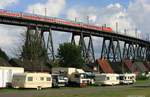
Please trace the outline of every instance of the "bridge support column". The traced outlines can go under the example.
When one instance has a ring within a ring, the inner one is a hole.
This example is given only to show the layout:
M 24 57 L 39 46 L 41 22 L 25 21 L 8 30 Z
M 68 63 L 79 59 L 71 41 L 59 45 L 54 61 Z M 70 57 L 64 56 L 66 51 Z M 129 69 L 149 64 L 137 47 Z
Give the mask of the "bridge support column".
M 47 61 L 54 61 L 55 57 L 54 56 L 53 41 L 52 40 L 51 29 L 47 28 L 32 27 L 28 27 L 26 35 L 26 39 L 25 44 L 23 48 L 23 51 L 22 56 L 24 59 L 33 60 L 38 60 L 42 59 L 41 60 L 46 62 Z M 47 33 L 48 33 L 47 40 L 44 34 Z
M 72 43 L 73 44 L 77 43 L 75 41 L 75 36 L 80 36 L 78 45 L 79 45 L 81 49 L 82 55 L 84 59 L 87 64 L 95 62 L 95 58 L 94 51 L 93 43 L 91 35 L 84 35 L 82 32 L 80 35 L 72 34 L 71 44 Z M 88 38 L 88 45 L 86 45 L 85 38 Z
M 146 61 L 150 61 L 150 47 L 147 47 L 146 52 Z
M 45 29 L 47 30 L 43 29 L 43 33 L 41 34 L 48 33 L 47 36 L 44 37 L 44 35 L 42 35 L 43 37 L 44 47 L 45 47 L 50 61 L 54 61 L 55 59 L 54 48 L 53 43 L 52 32 L 51 28 L 47 29 L 49 28 Z M 46 37 L 47 37 L 47 38 L 46 39 Z
M 119 40 L 115 40 L 112 38 L 104 38 L 103 41 L 101 54 L 101 58 L 105 58 L 109 59 L 109 60 L 114 62 L 119 61 L 121 61 L 121 52 Z M 107 44 L 108 42 L 108 46 Z
M 133 43 L 129 43 L 125 42 L 124 44 L 123 51 L 123 59 L 135 59 L 135 52 L 136 54 L 135 48 Z

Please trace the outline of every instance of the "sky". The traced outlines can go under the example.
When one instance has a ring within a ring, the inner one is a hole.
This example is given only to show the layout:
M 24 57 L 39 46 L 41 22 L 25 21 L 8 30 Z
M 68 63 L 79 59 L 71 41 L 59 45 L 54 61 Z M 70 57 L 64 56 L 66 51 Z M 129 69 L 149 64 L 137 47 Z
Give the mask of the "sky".
M 34 12 L 36 14 L 45 15 L 45 9 L 46 7 L 47 11 L 46 15 L 52 17 L 64 18 L 65 19 L 73 20 L 77 17 L 77 21 L 87 23 L 87 16 L 89 16 L 89 20 L 90 24 L 94 25 L 101 26 L 105 24 L 110 27 L 112 27 L 115 32 L 116 22 L 117 22 L 119 26 L 119 33 L 121 34 L 125 34 L 131 36 L 140 38 L 145 39 L 149 37 L 150 37 L 150 26 L 149 28 L 150 22 L 150 18 L 149 20 L 150 12 L 150 0 L 1 0 L 0 3 L 0 9 L 2 9 L 32 13 Z M 4 25 L 0 24 L 0 46 L 10 57 L 14 57 L 18 46 L 23 44 L 21 40 L 21 33 L 25 33 L 26 29 L 25 27 L 21 27 Z M 59 44 L 65 42 L 69 42 L 71 37 L 71 34 L 65 33 L 60 33 L 56 31 L 53 31 L 53 36 L 55 51 L 57 50 Z M 100 51 L 101 43 L 99 43 L 99 41 L 103 40 L 97 37 L 92 37 L 94 41 L 94 44 L 95 52 L 97 56 Z M 127 33 L 124 33 L 124 29 L 127 29 Z M 135 30 L 136 28 L 138 33 L 136 35 Z

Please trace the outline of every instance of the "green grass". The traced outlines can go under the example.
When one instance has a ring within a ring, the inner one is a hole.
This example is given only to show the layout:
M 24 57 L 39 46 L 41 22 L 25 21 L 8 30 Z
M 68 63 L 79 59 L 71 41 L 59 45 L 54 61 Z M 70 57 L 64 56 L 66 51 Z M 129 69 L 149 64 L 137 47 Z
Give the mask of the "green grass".
M 16 91 L 16 89 L 6 88 L 2 89 L 4 88 L 0 89 L 0 93 L 3 92 L 11 92 Z
M 150 80 L 137 80 L 135 84 L 140 85 L 141 84 L 145 84 L 150 83 Z
M 116 90 L 118 91 L 113 90 L 109 91 L 105 90 L 100 90 L 102 91 L 92 93 L 90 92 L 79 94 L 71 94 L 73 95 L 69 94 L 68 95 L 66 94 L 61 94 L 53 96 L 34 96 L 37 97 L 150 97 L 150 88 L 128 88 L 130 89 L 120 90 Z
M 149 85 L 148 87 L 140 86 L 133 86 L 135 85 L 131 86 L 125 85 L 123 86 L 111 86 L 107 87 L 109 86 L 101 87 L 102 86 L 98 87 L 90 86 L 86 88 L 76 88 L 72 87 L 56 88 L 48 89 L 44 89 L 40 91 L 38 91 L 35 89 L 10 89 L 12 88 L 6 89 L 0 89 L 0 93 L 22 93 L 26 95 L 28 93 L 32 93 L 36 95 L 31 97 L 150 97 L 150 87 Z M 147 84 L 149 83 L 150 86 L 150 82 L 150 80 L 136 80 L 138 81 L 134 84 L 136 85 L 140 85 Z

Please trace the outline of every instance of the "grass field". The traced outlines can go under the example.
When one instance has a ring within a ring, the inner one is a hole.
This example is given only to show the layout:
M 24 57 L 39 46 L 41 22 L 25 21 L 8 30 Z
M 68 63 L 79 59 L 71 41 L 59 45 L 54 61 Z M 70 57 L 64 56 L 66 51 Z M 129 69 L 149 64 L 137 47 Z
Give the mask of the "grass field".
M 150 83 L 150 80 L 145 80 L 147 81 L 139 80 L 141 81 L 137 81 L 135 85 L 131 85 L 117 86 L 110 86 L 100 87 L 102 86 L 96 87 L 92 87 L 92 86 L 85 88 L 76 88 L 70 87 L 62 88 L 54 89 L 56 88 L 50 89 L 45 89 L 38 91 L 34 89 L 0 89 L 0 97 L 13 97 L 14 94 L 14 97 L 150 97 L 150 86 L 146 86 L 144 85 Z
M 118 90 L 112 90 L 106 91 L 108 90 L 102 90 L 92 93 L 90 92 L 78 94 L 67 94 L 69 95 L 65 94 L 55 95 L 54 97 L 150 97 L 150 88 L 132 88 L 123 90 L 122 89 Z M 33 96 L 36 97 L 51 97 L 53 96 Z

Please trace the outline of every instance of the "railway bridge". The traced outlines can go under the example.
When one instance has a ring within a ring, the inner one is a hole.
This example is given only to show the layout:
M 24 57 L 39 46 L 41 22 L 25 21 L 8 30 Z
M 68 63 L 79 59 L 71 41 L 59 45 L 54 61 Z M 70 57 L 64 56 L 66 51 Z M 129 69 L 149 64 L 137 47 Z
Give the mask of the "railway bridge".
M 10 25 L 23 26 L 27 27 L 27 32 L 30 32 L 30 30 L 34 30 L 37 34 L 37 38 L 41 40 L 41 44 L 42 42 L 46 47 L 50 57 L 53 60 L 55 60 L 55 55 L 54 51 L 53 42 L 52 32 L 55 31 L 64 31 L 70 33 L 72 33 L 72 38 L 70 42 L 75 44 L 75 36 L 79 36 L 80 40 L 78 44 L 81 48 L 82 52 L 82 55 L 88 64 L 90 62 L 95 62 L 95 57 L 92 36 L 101 37 L 103 38 L 102 47 L 101 46 L 102 50 L 99 53 L 101 57 L 101 59 L 104 58 L 114 62 L 120 61 L 124 59 L 131 59 L 136 60 L 140 59 L 144 61 L 150 61 L 150 42 L 145 40 L 134 37 L 129 36 L 116 33 L 109 27 L 100 27 L 88 24 L 71 21 L 58 18 L 55 18 L 44 16 L 32 14 L 19 12 L 15 12 L 6 10 L 0 10 L 0 23 L 3 24 Z M 49 33 L 48 37 L 47 42 L 43 41 L 44 37 L 43 33 Z M 88 45 L 89 46 L 85 45 L 85 38 L 89 38 Z M 122 47 L 119 42 L 123 42 L 124 44 Z

